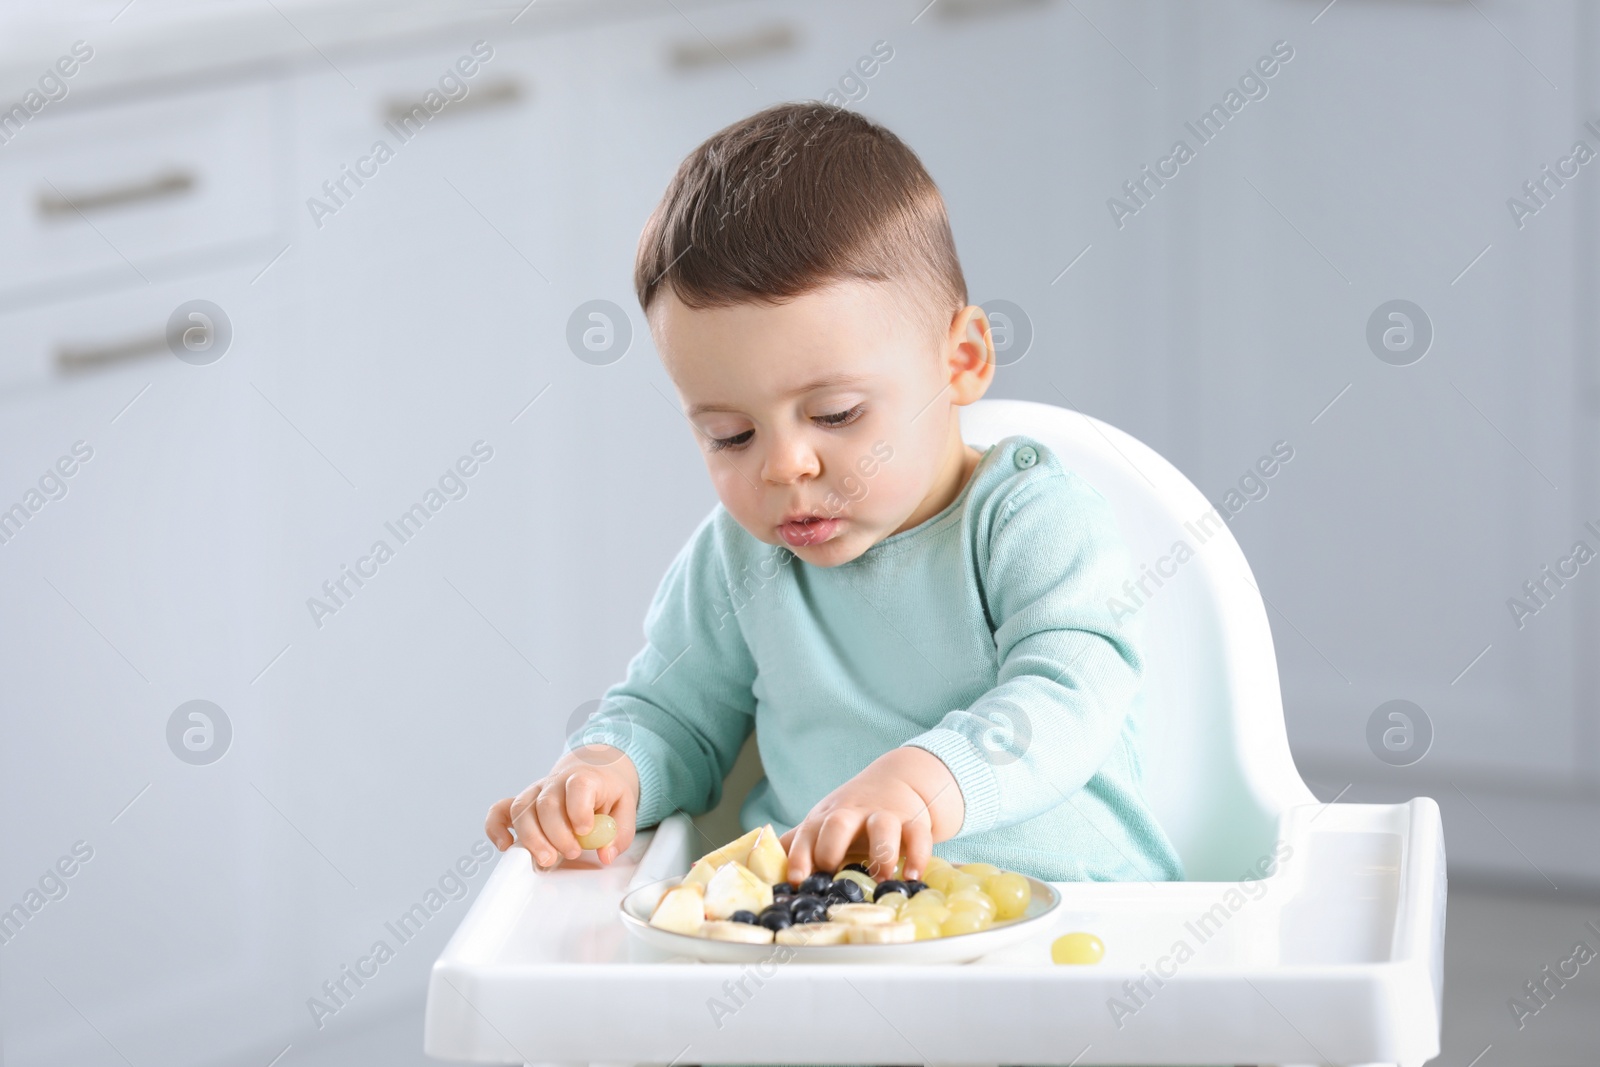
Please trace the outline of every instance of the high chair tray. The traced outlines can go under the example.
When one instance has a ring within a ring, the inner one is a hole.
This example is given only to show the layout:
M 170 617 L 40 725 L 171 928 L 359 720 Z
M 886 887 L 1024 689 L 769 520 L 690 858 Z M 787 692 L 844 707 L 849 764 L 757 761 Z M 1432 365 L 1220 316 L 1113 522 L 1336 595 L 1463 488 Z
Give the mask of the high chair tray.
M 1423 797 L 1402 805 L 1308 804 L 1290 807 L 1280 824 L 1276 870 L 1257 882 L 1051 883 L 1062 901 L 1034 936 L 965 964 L 710 963 L 668 954 L 628 936 L 618 906 L 629 889 L 685 873 L 700 844 L 687 817 L 677 813 L 645 832 L 609 867 L 585 857 L 541 875 L 520 847 L 508 850 L 433 967 L 426 1010 L 425 1051 L 435 1057 L 493 1063 L 1188 1064 L 1421 1064 L 1438 1053 L 1445 881 L 1439 812 L 1435 802 Z M 1051 942 L 1073 930 L 1094 933 L 1106 948 L 1098 965 L 1056 965 L 1051 960 Z

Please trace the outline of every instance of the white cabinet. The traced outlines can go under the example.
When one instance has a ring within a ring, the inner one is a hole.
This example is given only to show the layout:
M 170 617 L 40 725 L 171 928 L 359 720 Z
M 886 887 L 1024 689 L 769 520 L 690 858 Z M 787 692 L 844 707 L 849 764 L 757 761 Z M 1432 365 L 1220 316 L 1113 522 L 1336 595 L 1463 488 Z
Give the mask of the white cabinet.
M 273 501 L 258 494 L 260 442 L 280 429 L 252 383 L 283 345 L 281 305 L 262 270 L 272 256 L 275 165 L 285 155 L 274 124 L 254 129 L 253 161 L 217 159 L 199 149 L 202 140 L 230 143 L 217 113 L 255 116 L 278 107 L 283 87 L 262 83 L 218 89 L 205 107 L 177 97 L 101 106 L 38 121 L 17 143 L 3 191 L 13 208 L 31 203 L 44 176 L 65 186 L 134 174 L 161 155 L 201 174 L 190 201 L 102 206 L 77 230 L 13 227 L 7 237 L 29 251 L 7 262 L 61 286 L 49 298 L 38 288 L 0 320 L 0 591 L 8 622 L 0 649 L 7 737 L 0 749 L 0 821 L 8 914 L 78 840 L 92 855 L 65 883 L 65 894 L 6 932 L 6 1053 L 18 1063 L 89 1062 L 108 1053 L 97 1026 L 136 1061 L 194 1062 L 251 1044 L 260 990 L 294 971 L 294 895 L 279 892 L 278 872 L 292 867 L 306 843 L 262 797 L 279 798 L 276 733 L 252 682 L 273 654 L 259 627 L 261 562 L 272 547 L 259 536 Z M 210 700 L 226 715 L 232 735 L 213 764 L 184 763 L 169 746 L 168 723 L 181 704 Z M 211 339 L 232 335 L 219 359 L 189 347 L 182 362 L 167 342 L 173 313 L 198 299 L 224 310 L 211 318 Z M 153 118 L 202 115 L 213 121 L 200 128 Z M 161 131 L 173 133 L 171 157 L 157 151 Z

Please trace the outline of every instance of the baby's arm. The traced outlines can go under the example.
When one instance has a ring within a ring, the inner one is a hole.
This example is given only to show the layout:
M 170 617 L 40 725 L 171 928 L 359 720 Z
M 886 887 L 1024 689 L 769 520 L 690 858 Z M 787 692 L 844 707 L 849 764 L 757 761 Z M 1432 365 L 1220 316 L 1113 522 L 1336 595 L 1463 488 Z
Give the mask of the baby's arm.
M 964 798 L 964 820 L 955 837 L 1023 822 L 1065 802 L 1096 773 L 1122 741 L 1123 728 L 1143 676 L 1142 615 L 1114 606 L 1129 599 L 1124 585 L 1133 574 L 1130 555 L 1107 500 L 1078 475 L 1065 471 L 1041 478 L 1016 494 L 998 518 L 978 563 L 993 624 L 999 666 L 997 685 L 969 707 L 948 712 L 937 726 L 905 742 L 938 756 L 952 773 Z
M 514 815 L 530 806 L 538 821 L 534 829 L 553 850 L 575 858 L 576 838 L 592 825 L 594 811 L 604 811 L 618 821 L 618 839 L 601 858 L 604 863 L 626 848 L 636 828 L 654 826 L 672 812 L 704 813 L 720 800 L 723 783 L 753 725 L 755 664 L 739 627 L 726 578 L 724 534 L 728 532 L 718 507 L 700 524 L 668 568 L 647 611 L 643 628 L 648 642 L 630 661 L 624 680 L 607 690 L 597 711 L 567 739 L 567 751 L 549 774 L 514 800 L 502 800 L 490 811 L 489 836 L 501 850 L 510 845 L 505 823 L 521 828 Z

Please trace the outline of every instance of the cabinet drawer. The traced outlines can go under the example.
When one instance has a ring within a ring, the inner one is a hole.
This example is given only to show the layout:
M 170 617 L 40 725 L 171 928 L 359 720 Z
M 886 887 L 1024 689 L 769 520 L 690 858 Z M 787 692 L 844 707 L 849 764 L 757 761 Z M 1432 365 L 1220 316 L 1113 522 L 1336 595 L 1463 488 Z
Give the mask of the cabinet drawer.
M 282 137 L 277 85 L 257 85 L 200 91 L 129 104 L 96 107 L 57 116 L 45 113 L 18 133 L 5 148 L 6 163 L 0 177 L 0 294 L 16 295 L 82 276 L 140 284 L 167 259 L 252 239 L 266 239 L 274 227 L 273 197 Z

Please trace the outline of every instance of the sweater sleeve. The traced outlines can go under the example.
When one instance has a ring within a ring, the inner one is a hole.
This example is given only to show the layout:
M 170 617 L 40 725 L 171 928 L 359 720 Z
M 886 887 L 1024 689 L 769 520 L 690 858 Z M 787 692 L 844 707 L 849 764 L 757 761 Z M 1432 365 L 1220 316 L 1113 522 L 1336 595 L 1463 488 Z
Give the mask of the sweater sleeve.
M 640 790 L 636 827 L 649 828 L 679 809 L 697 816 L 719 803 L 724 781 L 753 725 L 755 664 L 741 632 L 726 582 L 725 533 L 718 524 L 719 505 L 701 524 L 668 567 L 643 620 L 646 644 L 629 662 L 624 679 L 607 689 L 596 712 L 566 740 L 568 751 L 586 744 L 607 743 L 626 753 L 638 770 Z
M 949 767 L 963 795 L 966 813 L 957 838 L 1023 822 L 1061 804 L 1092 777 L 1118 745 L 1143 675 L 1142 622 L 1138 614 L 1116 609 L 1133 568 L 1108 501 L 1088 483 L 1072 472 L 1055 471 L 1017 492 L 998 514 L 985 552 L 978 551 L 980 576 L 992 619 L 999 663 L 997 684 L 969 707 L 948 712 L 935 727 L 904 742 L 931 751 Z

